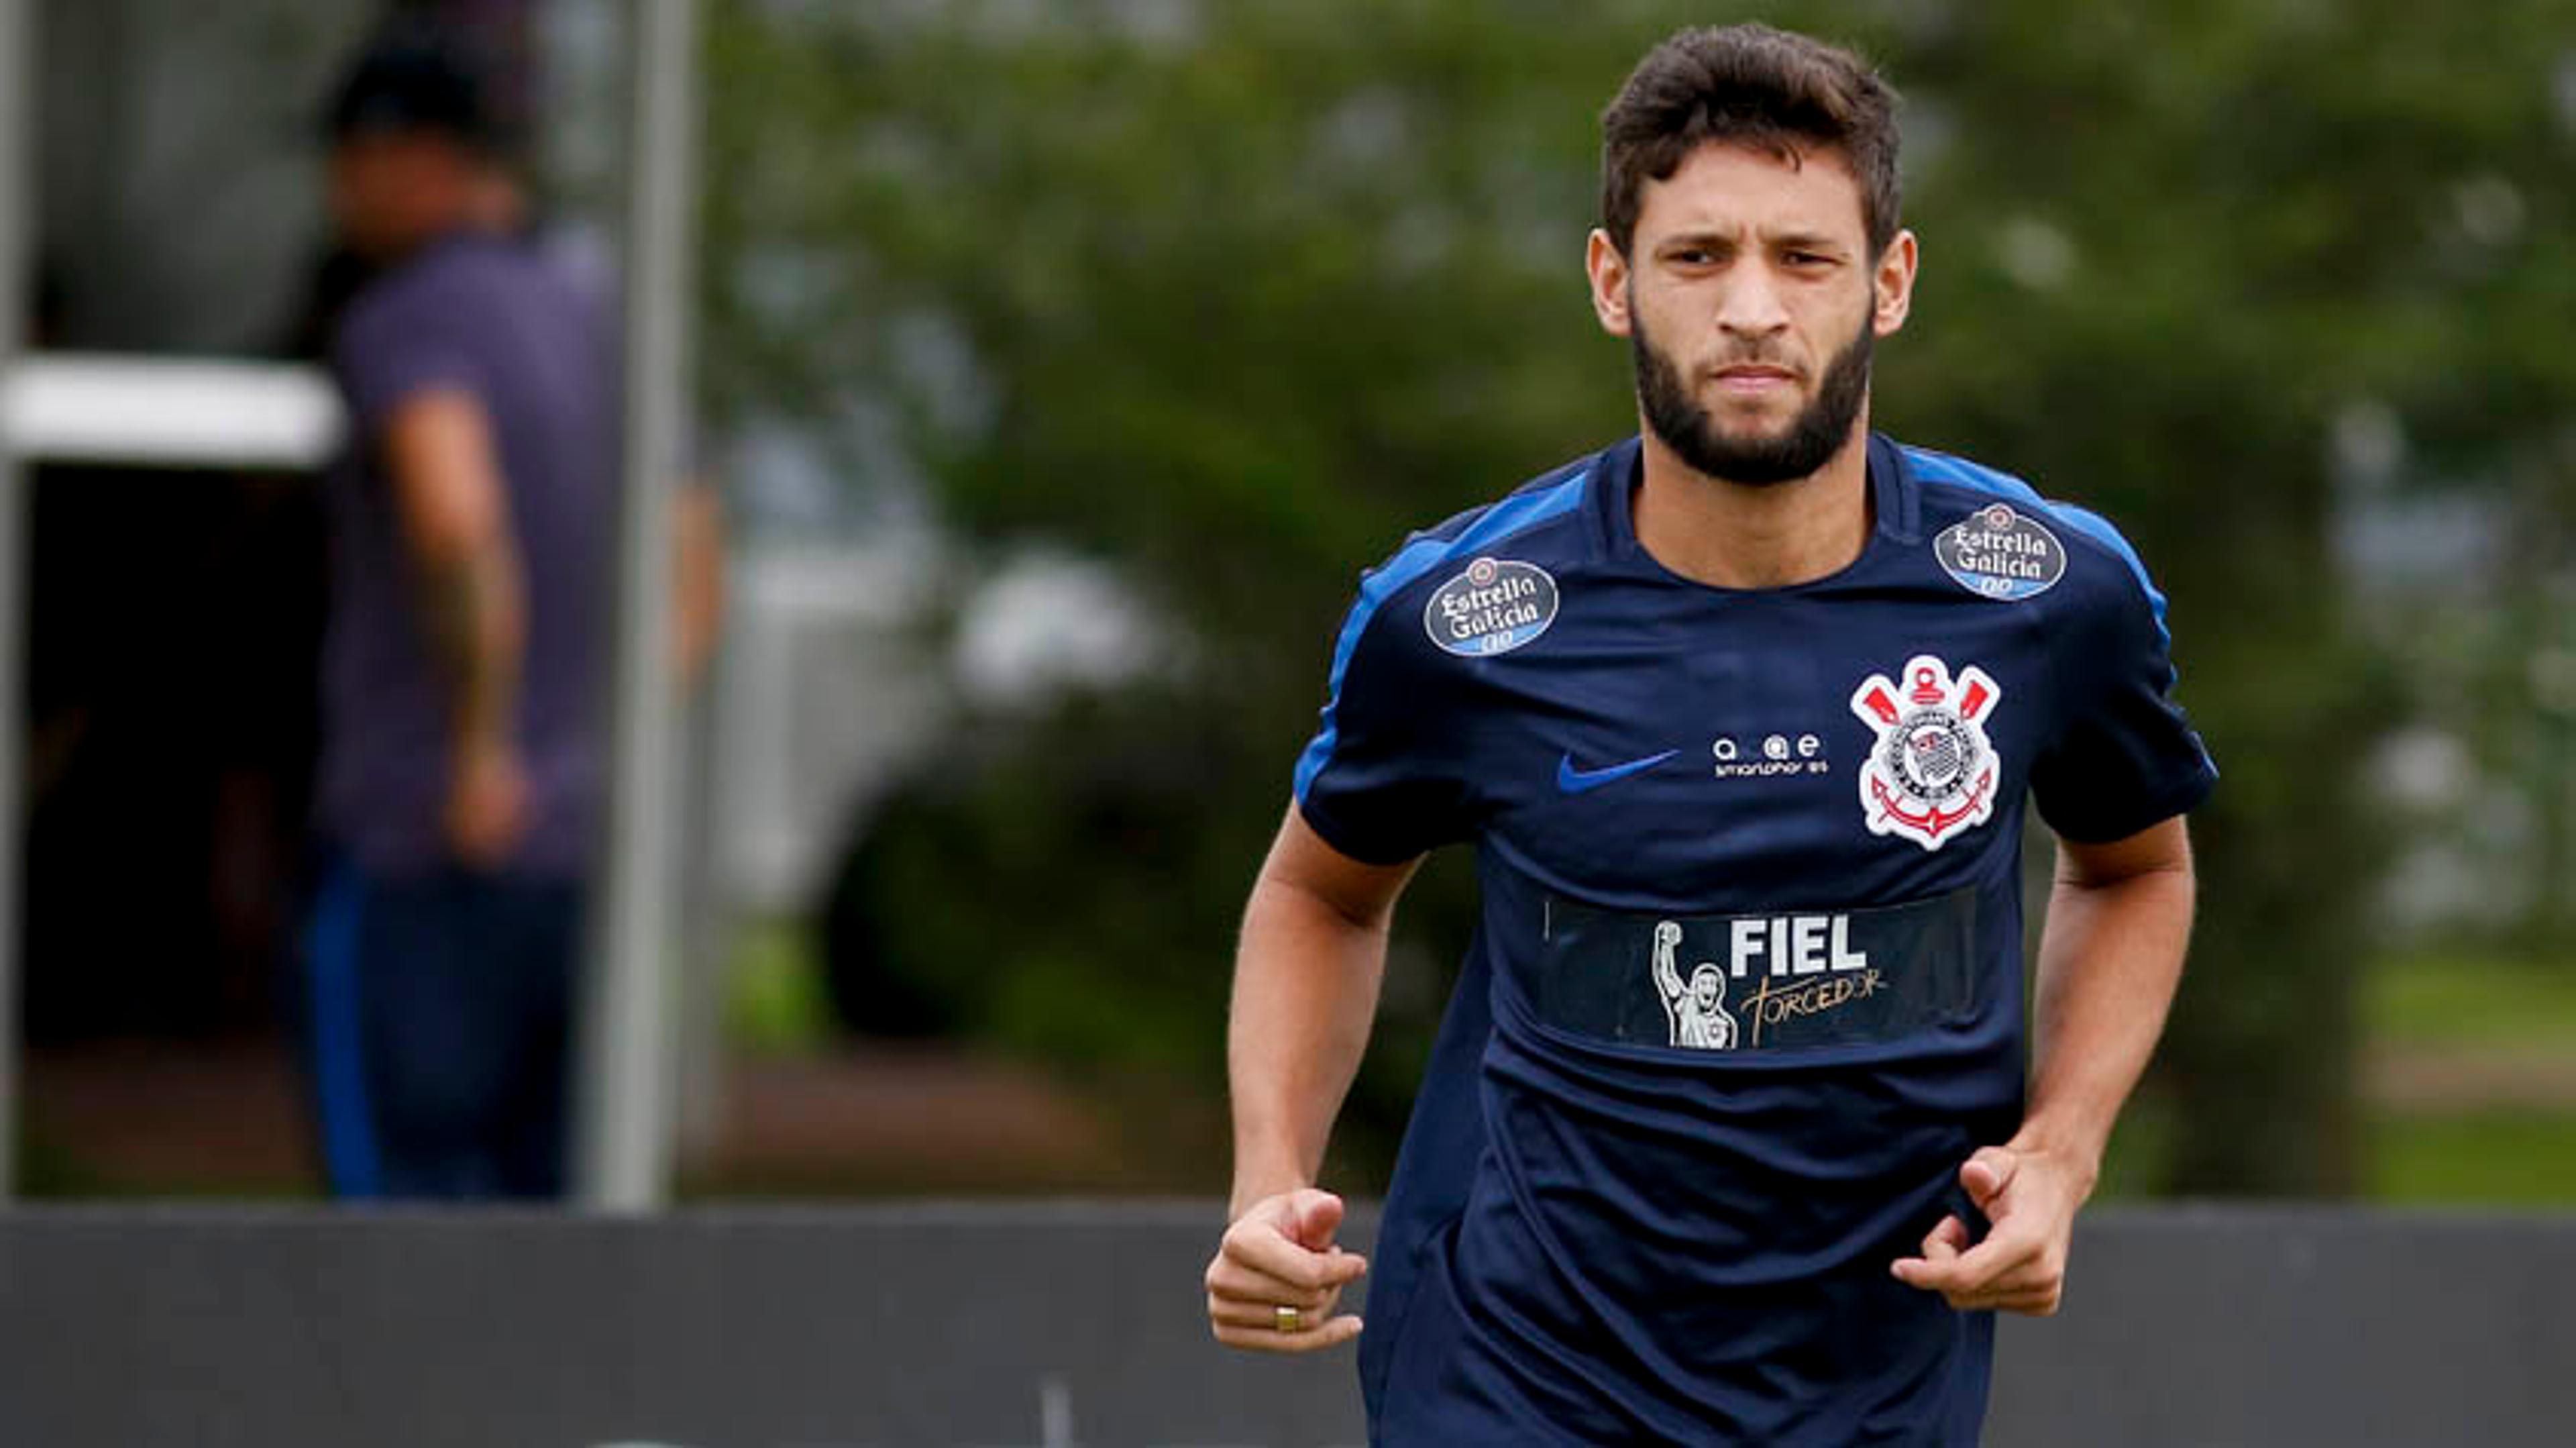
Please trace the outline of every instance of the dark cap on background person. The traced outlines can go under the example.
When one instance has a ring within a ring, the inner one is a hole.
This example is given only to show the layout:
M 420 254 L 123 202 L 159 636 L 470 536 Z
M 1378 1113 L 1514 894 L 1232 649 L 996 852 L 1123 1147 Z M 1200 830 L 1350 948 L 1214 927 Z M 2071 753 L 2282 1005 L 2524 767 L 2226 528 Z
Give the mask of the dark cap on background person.
M 321 117 L 328 162 L 328 198 L 337 245 L 375 265 L 387 264 L 438 238 L 464 231 L 515 231 L 527 210 L 515 177 L 521 140 L 520 113 L 470 32 L 406 17 L 377 32 L 351 60 L 325 102 Z
M 493 69 L 468 38 L 444 27 L 406 21 L 384 29 L 355 57 L 331 92 L 322 115 L 324 139 L 334 145 L 372 136 L 429 133 L 443 135 L 480 152 L 507 151 L 517 132 L 499 101 Z

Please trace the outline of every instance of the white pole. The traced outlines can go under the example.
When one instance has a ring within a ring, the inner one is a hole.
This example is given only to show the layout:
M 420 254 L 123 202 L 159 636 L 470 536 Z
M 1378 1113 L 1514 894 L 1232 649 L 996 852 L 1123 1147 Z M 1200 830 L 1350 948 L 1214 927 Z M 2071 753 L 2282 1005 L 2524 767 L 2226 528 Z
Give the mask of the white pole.
M 15 438 L 0 429 L 0 1202 L 15 1196 L 19 1106 L 20 880 L 23 853 L 21 779 L 22 728 L 19 713 L 26 646 L 22 539 L 28 507 Z M 16 366 L 23 343 L 23 322 L 32 294 L 25 282 L 33 202 L 28 163 L 36 114 L 32 98 L 34 25 L 29 0 L 0 0 L 0 376 Z
M 628 225 L 624 256 L 625 364 L 622 502 L 611 723 L 612 767 L 597 918 L 580 1045 L 579 1173 L 582 1201 L 591 1208 L 622 1213 L 649 1211 L 667 1202 L 672 1172 L 675 1053 L 675 815 L 679 700 L 672 644 L 673 515 L 691 396 L 687 360 L 693 257 L 696 33 L 693 0 L 642 0 L 632 9 Z

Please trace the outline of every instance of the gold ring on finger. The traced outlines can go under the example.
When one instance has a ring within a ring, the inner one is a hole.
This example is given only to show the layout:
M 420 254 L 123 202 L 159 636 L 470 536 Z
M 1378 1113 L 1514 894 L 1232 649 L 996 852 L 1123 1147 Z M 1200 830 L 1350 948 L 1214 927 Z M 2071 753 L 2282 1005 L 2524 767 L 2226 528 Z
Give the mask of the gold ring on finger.
M 1274 1308 L 1274 1325 L 1277 1331 L 1284 1334 L 1291 1334 L 1301 1331 L 1303 1327 L 1302 1314 L 1297 1307 L 1286 1305 L 1279 1305 Z

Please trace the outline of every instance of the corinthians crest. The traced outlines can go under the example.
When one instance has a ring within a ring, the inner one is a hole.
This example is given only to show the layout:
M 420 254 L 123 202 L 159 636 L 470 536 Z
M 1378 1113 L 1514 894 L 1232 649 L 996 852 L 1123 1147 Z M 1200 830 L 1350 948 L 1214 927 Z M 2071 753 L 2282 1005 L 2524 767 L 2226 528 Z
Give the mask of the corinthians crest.
M 1903 836 L 1935 851 L 1952 835 L 1989 819 L 1999 785 L 1999 762 L 1982 725 L 2002 696 L 2000 687 L 1977 666 L 1965 666 L 1954 681 L 1948 666 L 1939 658 L 1918 655 L 1905 664 L 1901 684 L 1883 675 L 1871 675 L 1852 696 L 1851 709 L 1877 731 L 1878 739 L 1859 771 L 1859 792 L 1867 826 L 1873 834 Z

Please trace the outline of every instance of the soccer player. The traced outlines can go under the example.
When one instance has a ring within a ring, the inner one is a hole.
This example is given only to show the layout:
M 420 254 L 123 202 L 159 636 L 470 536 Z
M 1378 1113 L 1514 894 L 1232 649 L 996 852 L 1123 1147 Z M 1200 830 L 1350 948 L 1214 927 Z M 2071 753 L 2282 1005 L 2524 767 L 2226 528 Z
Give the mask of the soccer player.
M 2092 1188 L 2112 1121 L 2151 1053 L 2179 975 L 2194 889 L 2183 821 L 2215 771 L 2174 705 L 2163 604 L 2134 552 L 2106 522 L 1991 469 L 1869 431 L 1871 346 L 1905 323 L 1919 253 L 1900 223 L 1892 92 L 1855 56 L 1798 36 L 1747 26 L 1680 33 L 1646 55 L 1604 115 L 1603 208 L 1586 257 L 1599 322 L 1632 345 L 1642 432 L 1415 537 L 1363 582 L 1334 649 L 1323 725 L 1295 769 L 1293 805 L 1251 895 L 1236 971 L 1230 1047 L 1237 1157 L 1231 1222 L 1204 1279 L 1214 1335 L 1231 1346 L 1303 1353 L 1352 1340 L 1362 1325 L 1335 1305 L 1367 1263 L 1334 1242 L 1342 1205 L 1314 1179 L 1373 1014 L 1389 913 L 1420 855 L 1451 841 L 1476 844 L 1483 913 L 1404 1142 L 1378 1239 L 1360 1372 L 1374 1439 L 1389 1444 L 1688 1442 L 1974 1444 L 1984 1412 L 1994 1309 L 2046 1315 L 2059 1305 L 2073 1216 Z M 2026 796 L 2058 834 L 2058 869 L 2037 966 L 2035 1023 L 2023 1020 L 2019 854 Z M 1685 1037 L 1657 978 L 1675 949 L 1723 974 L 1738 1030 Z

